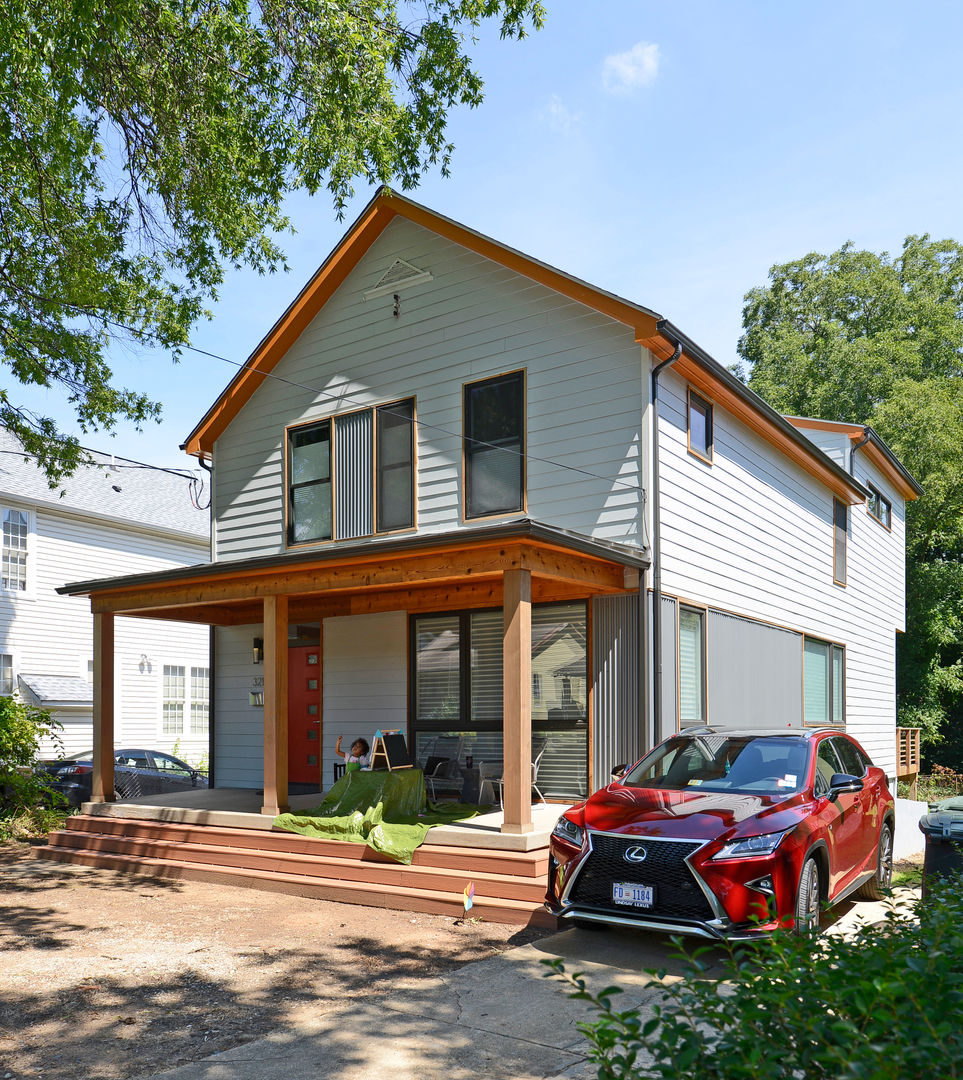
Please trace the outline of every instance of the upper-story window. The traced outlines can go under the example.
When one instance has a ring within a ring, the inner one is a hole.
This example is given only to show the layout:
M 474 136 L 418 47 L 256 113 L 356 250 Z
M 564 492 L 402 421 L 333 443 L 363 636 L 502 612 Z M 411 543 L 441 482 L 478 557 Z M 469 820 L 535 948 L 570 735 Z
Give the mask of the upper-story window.
M 711 464 L 713 457 L 713 405 L 690 388 L 688 392 L 688 410 L 687 419 L 688 449 L 690 453 Z
M 848 505 L 834 498 L 833 505 L 834 545 L 833 550 L 833 579 L 836 584 L 845 585 L 847 581 L 847 542 L 848 520 Z
M 868 513 L 887 528 L 891 529 L 892 517 L 892 505 L 873 484 L 867 484 L 870 494 L 868 501 Z
M 287 519 L 288 542 L 292 544 L 335 539 L 348 539 L 414 527 L 414 480 L 414 398 L 369 409 L 365 409 L 288 430 L 288 490 Z
M 524 372 L 515 372 L 466 385 L 464 391 L 465 433 L 465 517 L 470 518 L 523 510 L 524 506 L 525 469 L 524 464 L 525 441 L 524 420 Z
M 4 508 L 2 512 L 2 568 L 0 568 L 0 583 L 3 589 L 20 592 L 27 590 L 27 552 L 29 532 L 29 516 L 26 511 Z

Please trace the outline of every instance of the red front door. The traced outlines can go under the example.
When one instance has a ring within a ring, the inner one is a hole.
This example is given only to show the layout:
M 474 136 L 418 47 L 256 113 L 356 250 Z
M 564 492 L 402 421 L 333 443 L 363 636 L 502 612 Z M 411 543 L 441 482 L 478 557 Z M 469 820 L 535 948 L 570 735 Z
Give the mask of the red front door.
M 320 784 L 322 759 L 321 746 L 321 717 L 320 712 L 321 692 L 321 650 L 319 645 L 289 647 L 288 659 L 288 738 L 289 782 Z

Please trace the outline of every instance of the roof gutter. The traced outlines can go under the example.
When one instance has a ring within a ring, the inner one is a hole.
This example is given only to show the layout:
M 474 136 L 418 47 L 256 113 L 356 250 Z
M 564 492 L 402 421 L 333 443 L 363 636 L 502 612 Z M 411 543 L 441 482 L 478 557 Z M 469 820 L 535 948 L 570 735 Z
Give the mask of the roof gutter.
M 658 333 L 675 346 L 672 355 L 655 366 L 651 372 L 651 410 L 652 506 L 652 595 L 653 609 L 651 622 L 652 626 L 653 688 L 653 745 L 662 739 L 663 671 L 662 626 L 662 576 L 660 511 L 659 428 L 658 394 L 659 378 L 663 370 L 675 363 L 682 356 L 683 344 L 668 331 L 666 320 L 660 320 L 657 325 Z M 640 613 L 644 608 L 640 603 Z

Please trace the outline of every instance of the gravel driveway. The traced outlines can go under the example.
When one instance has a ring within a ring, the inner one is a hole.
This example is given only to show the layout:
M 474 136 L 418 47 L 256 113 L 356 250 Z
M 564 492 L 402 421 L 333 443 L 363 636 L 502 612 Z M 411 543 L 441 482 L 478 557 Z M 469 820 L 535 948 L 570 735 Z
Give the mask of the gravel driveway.
M 115 1080 L 149 1075 L 299 1024 L 351 999 L 392 990 L 413 989 L 437 974 L 546 935 L 546 931 L 360 907 L 212 884 L 129 877 L 112 872 L 39 861 L 29 844 L 0 844 L 0 1078 L 44 1077 L 48 1080 Z

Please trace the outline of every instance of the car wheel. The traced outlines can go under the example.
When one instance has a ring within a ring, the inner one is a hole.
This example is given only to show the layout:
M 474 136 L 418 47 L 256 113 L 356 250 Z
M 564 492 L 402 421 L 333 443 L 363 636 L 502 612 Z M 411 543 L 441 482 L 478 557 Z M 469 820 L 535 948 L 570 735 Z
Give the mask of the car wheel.
M 893 867 L 893 834 L 891 825 L 888 821 L 883 824 L 880 834 L 877 852 L 877 863 L 876 872 L 873 877 L 859 888 L 856 894 L 860 899 L 873 900 L 882 900 L 891 886 Z
M 804 863 L 800 877 L 794 913 L 794 932 L 802 936 L 811 936 L 818 933 L 821 901 L 820 873 L 818 864 L 814 856 L 808 856 Z

